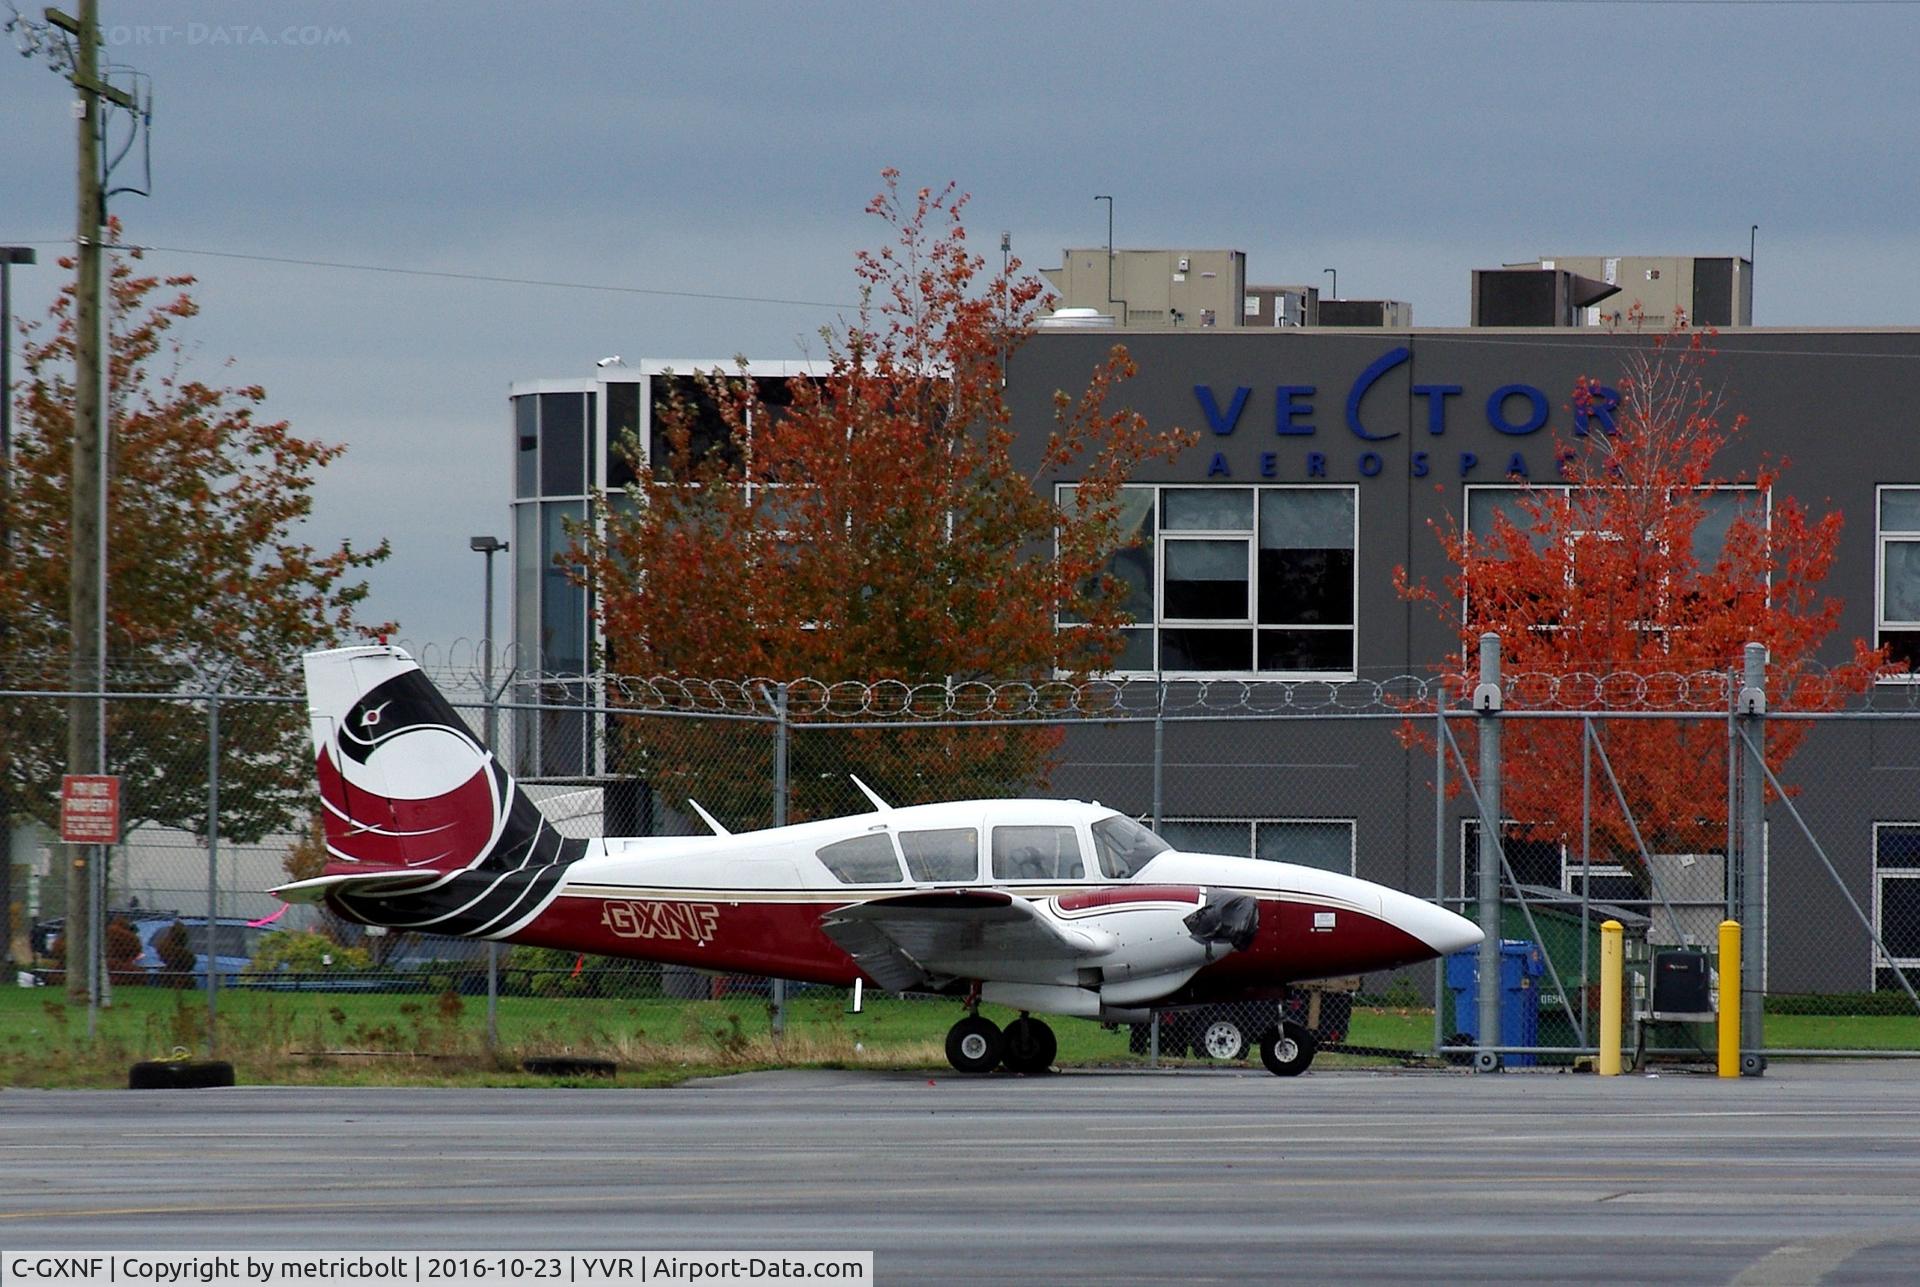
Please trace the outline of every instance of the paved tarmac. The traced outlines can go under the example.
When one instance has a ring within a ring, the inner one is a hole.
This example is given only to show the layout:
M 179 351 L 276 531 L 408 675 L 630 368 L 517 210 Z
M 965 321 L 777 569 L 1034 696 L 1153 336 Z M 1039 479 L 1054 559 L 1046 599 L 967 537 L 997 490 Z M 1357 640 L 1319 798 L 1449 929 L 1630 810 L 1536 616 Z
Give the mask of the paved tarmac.
M 1725 1081 L 1699 1076 L 1319 1072 L 1288 1081 L 1250 1070 L 1086 1072 L 1031 1079 L 829 1071 L 755 1074 L 654 1091 L 245 1088 L 215 1092 L 0 1092 L 0 1247 L 10 1249 L 694 1250 L 875 1249 L 877 1282 L 1280 1281 L 1468 1282 L 1911 1283 L 1920 1277 L 1920 1064 L 1776 1065 L 1764 1079 Z

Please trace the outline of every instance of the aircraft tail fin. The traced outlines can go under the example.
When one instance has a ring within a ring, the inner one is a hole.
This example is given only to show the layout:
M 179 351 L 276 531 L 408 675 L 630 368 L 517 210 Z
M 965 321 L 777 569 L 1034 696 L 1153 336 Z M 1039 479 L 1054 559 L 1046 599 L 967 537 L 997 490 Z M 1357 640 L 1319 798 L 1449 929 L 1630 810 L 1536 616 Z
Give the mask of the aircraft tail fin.
M 345 893 L 350 881 L 371 876 L 390 889 L 400 873 L 410 873 L 430 883 L 466 871 L 512 871 L 559 862 L 567 845 L 404 650 L 382 645 L 307 653 L 304 666 L 328 857 L 321 879 L 283 888 L 292 897 L 316 897 L 332 888 Z

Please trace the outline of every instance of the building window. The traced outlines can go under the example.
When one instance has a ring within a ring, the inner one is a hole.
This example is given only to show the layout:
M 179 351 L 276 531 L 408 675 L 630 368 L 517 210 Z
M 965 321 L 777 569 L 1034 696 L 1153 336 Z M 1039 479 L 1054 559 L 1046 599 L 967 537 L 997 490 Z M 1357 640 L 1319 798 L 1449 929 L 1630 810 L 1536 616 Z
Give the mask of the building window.
M 540 494 L 547 497 L 584 495 L 587 490 L 585 474 L 587 413 L 586 404 L 589 395 L 572 393 L 540 394 Z
M 528 498 L 538 494 L 538 396 L 530 394 L 514 398 L 515 497 Z
M 1125 607 L 1137 625 L 1127 628 L 1115 672 L 1349 678 L 1356 669 L 1357 488 L 1346 486 L 1205 487 L 1136 485 L 1125 488 L 1120 499 L 1119 537 L 1125 544 L 1109 561 L 1108 572 L 1126 585 Z M 1061 505 L 1072 505 L 1073 486 L 1065 485 L 1058 492 Z
M 1770 494 L 1751 485 L 1729 484 L 1700 492 L 1703 513 L 1692 538 L 1694 561 L 1704 567 L 1712 567 L 1721 557 L 1731 525 L 1743 510 L 1752 510 L 1763 526 L 1767 523 Z M 1540 548 L 1542 538 L 1528 530 L 1532 521 L 1522 508 L 1522 498 L 1529 493 L 1566 495 L 1573 489 L 1564 485 L 1468 485 L 1465 489 L 1466 528 L 1483 542 L 1492 536 L 1498 518 L 1503 516 Z M 1920 518 L 1920 495 L 1914 502 L 1916 518 Z
M 1480 542 L 1483 553 L 1501 518 L 1512 524 L 1538 552 L 1545 552 L 1548 536 L 1531 530 L 1533 520 L 1522 507 L 1526 495 L 1550 493 L 1566 496 L 1573 490 L 1566 485 L 1467 485 L 1463 507 L 1467 532 Z M 1753 514 L 1764 529 L 1769 521 L 1770 494 L 1750 485 L 1724 485 L 1700 491 L 1702 514 L 1692 536 L 1692 555 L 1697 566 L 1710 571 L 1723 555 L 1732 525 L 1744 510 Z M 1568 602 L 1574 601 L 1580 581 L 1583 551 L 1592 550 L 1592 542 L 1621 540 L 1618 532 L 1574 530 L 1565 564 Z M 1566 603 L 1540 605 L 1535 628 L 1548 632 L 1558 628 Z M 1471 621 L 1471 606 L 1463 600 L 1462 610 Z M 1646 627 L 1658 631 L 1665 628 L 1651 622 Z
M 687 410 L 688 454 L 695 462 L 717 455 L 731 465 L 744 468 L 751 453 L 754 435 L 773 430 L 786 415 L 794 400 L 789 376 L 751 376 L 759 411 L 748 410 L 743 437 L 735 433 L 711 392 L 692 375 L 659 374 L 651 377 L 649 423 L 645 441 L 646 457 L 658 473 L 669 477 L 672 464 L 671 446 L 665 423 L 668 412 L 677 402 Z M 609 449 L 616 443 L 613 423 L 609 423 Z M 726 380 L 742 378 L 727 374 Z
M 1355 821 L 1351 819 L 1307 818 L 1253 819 L 1212 818 L 1164 818 L 1156 829 L 1158 835 L 1174 848 L 1186 852 L 1211 853 L 1290 863 L 1351 875 L 1355 873 Z
M 1881 486 L 1877 498 L 1878 564 L 1876 644 L 1888 648 L 1891 661 L 1907 663 L 1910 672 L 1896 678 L 1913 683 L 1920 672 L 1920 486 Z
M 1892 976 L 1893 966 L 1910 971 L 1920 967 L 1920 823 L 1874 823 L 1874 919 L 1876 931 L 1887 952 L 1884 957 L 1875 951 L 1875 988 L 1899 986 Z
M 604 477 L 608 490 L 624 489 L 636 481 L 632 460 L 628 448 L 630 443 L 634 452 L 645 452 L 645 445 L 639 438 L 642 419 L 641 394 L 642 386 L 637 380 L 606 383 L 605 405 L 606 411 Z
M 1566 849 L 1556 840 L 1530 839 L 1531 827 L 1509 819 L 1503 821 L 1501 829 L 1506 860 L 1514 879 L 1524 887 L 1565 889 L 1567 861 Z M 1477 898 L 1481 828 L 1479 818 L 1469 817 L 1461 820 L 1461 863 L 1463 896 L 1469 899 Z M 1593 896 L 1599 898 L 1611 893 L 1629 894 L 1625 888 L 1612 887 L 1603 883 L 1602 872 L 1624 872 L 1623 868 L 1605 868 L 1597 864 L 1593 868 Z M 1512 890 L 1513 881 L 1502 871 L 1501 886 L 1504 893 Z M 1636 884 L 1633 888 L 1630 901 L 1641 896 Z

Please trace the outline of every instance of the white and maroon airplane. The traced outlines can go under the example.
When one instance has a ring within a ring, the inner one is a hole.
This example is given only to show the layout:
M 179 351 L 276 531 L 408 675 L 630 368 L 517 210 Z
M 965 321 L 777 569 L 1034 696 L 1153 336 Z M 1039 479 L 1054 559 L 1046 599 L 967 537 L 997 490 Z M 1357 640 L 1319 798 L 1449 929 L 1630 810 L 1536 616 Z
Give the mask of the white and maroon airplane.
M 828 984 L 955 995 L 968 1011 L 947 1034 L 947 1057 L 960 1072 L 1045 1071 L 1056 1053 L 1053 1033 L 1033 1012 L 1138 1023 L 1154 1009 L 1283 997 L 1290 983 L 1393 968 L 1462 950 L 1482 939 L 1474 923 L 1417 898 L 1367 881 L 1295 865 L 1175 850 L 1138 822 L 1099 804 L 1043 799 L 976 800 L 893 808 L 856 780 L 874 812 L 733 835 L 696 804 L 711 836 L 571 839 L 559 835 L 401 648 L 377 646 L 308 653 L 305 670 L 329 857 L 323 875 L 274 890 L 285 901 L 324 901 L 340 916 L 371 926 L 473 937 Z M 1276 1075 L 1302 1073 L 1316 1053 L 1312 1032 L 1289 1021 L 1262 1034 L 1261 1058 Z M 1004 1030 L 977 1012 L 983 1000 L 1022 1012 Z

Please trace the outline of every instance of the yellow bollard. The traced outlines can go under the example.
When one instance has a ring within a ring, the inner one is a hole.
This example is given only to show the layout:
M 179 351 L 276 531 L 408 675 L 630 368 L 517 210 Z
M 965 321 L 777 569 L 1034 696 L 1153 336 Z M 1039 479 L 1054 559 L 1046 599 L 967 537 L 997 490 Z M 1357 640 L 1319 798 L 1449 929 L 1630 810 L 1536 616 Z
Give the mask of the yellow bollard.
M 1609 1076 L 1619 1075 L 1622 1070 L 1622 1001 L 1624 966 L 1624 927 L 1619 921 L 1610 919 L 1601 925 L 1601 987 L 1598 1074 Z
M 1741 1022 L 1741 926 L 1737 921 L 1725 920 L 1719 924 L 1719 970 L 1717 1071 L 1720 1078 L 1737 1078 L 1740 1074 Z

